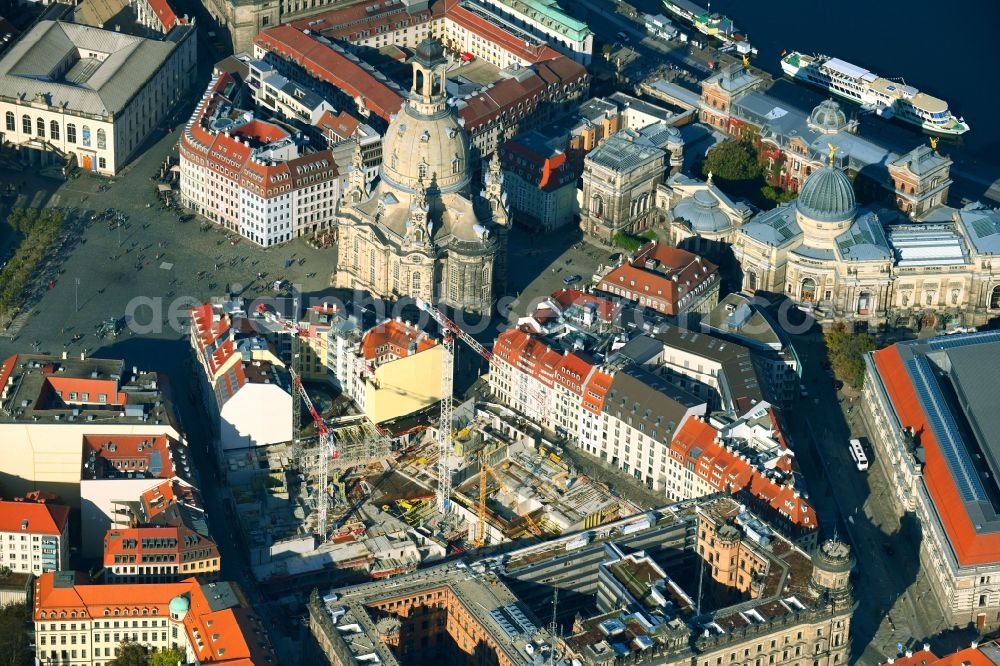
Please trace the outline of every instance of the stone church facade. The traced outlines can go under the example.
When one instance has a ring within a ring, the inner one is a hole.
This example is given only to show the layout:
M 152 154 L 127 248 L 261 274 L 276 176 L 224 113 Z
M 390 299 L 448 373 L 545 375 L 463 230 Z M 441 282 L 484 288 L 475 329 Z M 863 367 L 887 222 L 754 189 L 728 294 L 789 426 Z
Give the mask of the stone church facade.
M 383 159 L 376 185 L 369 189 L 361 166 L 351 170 L 349 193 L 338 217 L 340 251 L 334 285 L 341 288 L 363 289 L 380 298 L 414 297 L 473 313 L 488 314 L 503 289 L 506 277 L 506 244 L 509 215 L 498 158 L 489 163 L 483 189 L 474 193 L 471 181 L 469 138 L 446 99 L 445 84 L 447 65 L 440 43 L 427 39 L 419 45 L 413 58 L 414 84 L 407 102 L 384 134 Z

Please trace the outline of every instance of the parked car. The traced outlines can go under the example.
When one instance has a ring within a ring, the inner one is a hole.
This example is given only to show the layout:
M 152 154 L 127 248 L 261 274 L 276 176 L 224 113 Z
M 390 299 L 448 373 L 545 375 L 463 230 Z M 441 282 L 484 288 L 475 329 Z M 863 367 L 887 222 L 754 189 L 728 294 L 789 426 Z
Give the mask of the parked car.
M 570 275 L 563 279 L 564 284 L 569 285 L 579 282 L 582 279 L 580 275 Z

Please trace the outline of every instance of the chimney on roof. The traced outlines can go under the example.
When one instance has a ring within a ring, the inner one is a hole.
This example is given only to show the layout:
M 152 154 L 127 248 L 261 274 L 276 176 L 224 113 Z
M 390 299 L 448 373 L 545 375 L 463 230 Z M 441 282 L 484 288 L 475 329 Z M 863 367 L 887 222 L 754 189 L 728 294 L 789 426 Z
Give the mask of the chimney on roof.
M 86 352 L 83 352 L 83 350 L 80 354 L 80 360 L 82 361 L 86 360 Z

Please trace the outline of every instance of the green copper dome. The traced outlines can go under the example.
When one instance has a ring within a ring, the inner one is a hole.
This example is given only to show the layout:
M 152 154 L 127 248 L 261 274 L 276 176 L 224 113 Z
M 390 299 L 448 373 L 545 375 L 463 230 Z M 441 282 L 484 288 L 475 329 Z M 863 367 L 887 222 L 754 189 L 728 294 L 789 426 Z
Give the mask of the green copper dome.
M 843 171 L 830 165 L 826 165 L 811 174 L 806 180 L 800 191 L 796 206 L 799 212 L 808 219 L 823 222 L 836 222 L 852 219 L 856 213 L 857 205 L 852 183 Z
M 168 605 L 169 610 L 171 614 L 186 614 L 190 607 L 190 602 L 185 596 L 178 596 L 171 599 Z

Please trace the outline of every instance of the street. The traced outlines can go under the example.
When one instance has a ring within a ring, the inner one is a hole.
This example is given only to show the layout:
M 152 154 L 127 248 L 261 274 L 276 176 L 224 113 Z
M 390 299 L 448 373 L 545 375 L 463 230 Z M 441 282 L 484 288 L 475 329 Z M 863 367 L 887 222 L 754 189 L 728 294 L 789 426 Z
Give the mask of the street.
M 833 391 L 832 378 L 821 365 L 827 355 L 819 333 L 794 336 L 793 342 L 804 365 L 803 382 L 808 392 L 790 412 L 795 452 L 809 482 L 810 498 L 819 515 L 825 537 L 837 536 L 851 543 L 858 565 L 854 589 L 859 605 L 852 622 L 852 661 L 876 665 L 897 654 L 897 644 L 922 643 L 945 629 L 941 613 L 920 568 L 919 558 L 920 529 L 914 516 L 898 517 L 889 498 L 890 482 L 878 460 L 873 460 L 868 472 L 859 472 L 849 454 L 847 443 L 852 436 L 866 442 L 868 435 L 860 415 L 859 392 L 847 387 L 841 392 Z M 945 644 L 944 650 L 955 649 L 970 638 L 952 636 L 953 645 Z

